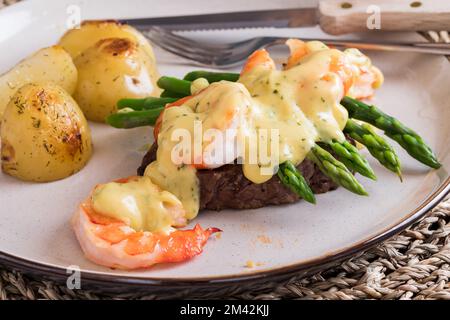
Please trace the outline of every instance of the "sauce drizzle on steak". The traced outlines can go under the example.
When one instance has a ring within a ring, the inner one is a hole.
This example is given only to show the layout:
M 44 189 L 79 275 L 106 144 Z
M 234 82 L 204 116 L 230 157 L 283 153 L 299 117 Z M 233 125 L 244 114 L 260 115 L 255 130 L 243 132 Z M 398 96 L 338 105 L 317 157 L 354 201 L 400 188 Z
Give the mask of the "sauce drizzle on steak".
M 261 184 L 256 184 L 247 179 L 243 174 L 241 165 L 235 164 L 230 164 L 214 169 L 197 170 L 197 175 L 200 185 L 200 210 L 205 209 L 213 210 L 232 209 L 253 209 L 271 205 L 276 205 L 292 203 L 299 201 L 300 199 L 296 194 L 282 184 L 277 175 L 275 175 L 269 180 Z M 306 180 L 315 194 L 322 193 L 337 189 L 337 185 L 321 172 L 318 167 L 306 158 L 297 168 L 301 171 Z M 154 143 L 150 149 L 144 157 L 141 165 L 137 170 L 138 175 L 143 175 L 148 164 L 156 160 L 157 145 Z

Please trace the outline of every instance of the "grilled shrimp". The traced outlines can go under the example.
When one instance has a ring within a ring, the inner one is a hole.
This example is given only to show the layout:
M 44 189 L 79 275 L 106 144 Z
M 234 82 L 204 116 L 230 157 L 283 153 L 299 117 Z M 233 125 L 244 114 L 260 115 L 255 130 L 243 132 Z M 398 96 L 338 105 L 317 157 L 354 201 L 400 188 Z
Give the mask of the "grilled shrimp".
M 270 71 L 270 70 L 274 70 L 276 68 L 275 63 L 268 53 L 265 49 L 259 49 L 261 50 L 257 50 L 250 55 L 245 64 L 241 72 L 241 75 L 245 74 L 252 70 L 256 67 L 261 68 L 263 68 Z
M 341 55 L 333 56 L 330 62 L 329 71 L 338 75 L 343 83 L 345 92 L 344 93 L 359 99 L 369 97 L 373 95 L 375 89 L 379 87 L 383 81 L 383 75 L 379 69 L 372 65 L 369 58 L 356 49 L 346 49 Z M 309 54 L 329 48 L 322 43 L 318 41 L 305 42 L 298 39 L 290 39 L 285 42 L 290 50 L 290 55 L 285 66 L 286 70 L 293 68 L 302 62 L 302 60 L 307 58 Z
M 188 260 L 201 253 L 210 235 L 221 230 L 215 228 L 202 229 L 198 224 L 191 230 L 177 230 L 171 227 L 162 231 L 154 232 L 134 229 L 132 219 L 123 219 L 102 213 L 95 209 L 93 198 L 95 190 L 106 185 L 97 185 L 90 197 L 80 204 L 72 219 L 72 225 L 81 247 L 87 258 L 97 264 L 113 268 L 124 269 L 132 269 L 147 268 L 159 263 L 179 262 Z M 146 200 L 152 201 L 152 194 L 158 199 L 155 205 L 161 207 L 166 215 L 171 219 L 173 225 L 179 226 L 185 224 L 184 210 L 180 202 L 172 195 L 165 191 L 158 190 L 156 185 Z M 150 179 L 147 177 L 132 177 L 112 182 L 119 185 L 139 181 L 139 179 Z M 133 207 L 138 206 L 138 200 L 134 199 L 128 194 L 124 199 L 126 205 Z M 120 216 L 120 211 L 114 213 Z M 121 210 L 119 205 L 116 210 Z
M 335 54 L 330 56 L 330 60 L 328 66 L 328 74 L 323 74 L 323 80 L 333 81 L 336 74 L 339 78 L 343 87 L 343 94 L 355 97 L 359 99 L 369 97 L 373 95 L 375 89 L 379 87 L 383 81 L 383 76 L 379 69 L 372 65 L 369 58 L 356 49 L 348 49 L 342 52 L 335 50 Z M 298 39 L 290 39 L 285 42 L 291 51 L 287 61 L 284 65 L 284 70 L 289 70 L 294 68 L 310 57 L 310 55 L 325 49 L 329 49 L 326 45 L 318 41 L 305 42 Z M 241 72 L 241 77 L 244 76 L 248 77 L 250 72 L 257 68 L 260 71 L 271 71 L 276 69 L 275 64 L 269 54 L 265 49 L 261 49 L 254 52 L 247 60 Z
M 241 155 L 237 142 L 243 130 L 247 127 L 248 119 L 245 115 L 248 110 L 248 106 L 252 103 L 250 95 L 248 91 L 242 84 L 226 81 L 220 81 L 209 85 L 209 86 L 193 95 L 181 99 L 171 104 L 166 105 L 164 112 L 162 112 L 156 122 L 154 129 L 154 135 L 155 139 L 159 145 L 158 137 L 161 130 L 169 130 L 177 125 L 168 118 L 174 120 L 178 115 L 170 117 L 164 115 L 169 112 L 175 112 L 186 113 L 186 111 L 195 116 L 201 124 L 204 136 L 202 137 L 201 154 L 196 156 L 192 153 L 193 158 L 189 164 L 193 165 L 196 169 L 216 168 L 231 162 Z M 184 108 L 182 112 L 177 110 L 168 110 L 174 107 L 182 107 Z M 213 130 L 215 135 L 210 138 L 207 137 L 209 130 Z M 194 133 L 194 139 L 199 138 Z

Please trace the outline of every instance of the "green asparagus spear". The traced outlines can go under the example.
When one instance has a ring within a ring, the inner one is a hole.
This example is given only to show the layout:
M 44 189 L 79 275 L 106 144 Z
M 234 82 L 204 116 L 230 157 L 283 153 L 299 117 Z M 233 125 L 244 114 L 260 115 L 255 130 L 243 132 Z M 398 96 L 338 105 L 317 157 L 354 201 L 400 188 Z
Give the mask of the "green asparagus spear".
M 240 75 L 237 73 L 214 72 L 212 72 L 200 70 L 196 70 L 198 71 L 194 71 L 187 73 L 183 79 L 189 81 L 193 81 L 199 78 L 205 78 L 210 83 L 217 82 L 223 80 L 234 82 L 238 80 Z
M 365 158 L 359 153 L 358 149 L 349 142 L 348 141 L 340 142 L 334 140 L 329 143 L 329 145 L 331 148 L 345 166 L 351 170 L 353 170 L 373 180 L 377 180 L 374 172 Z
M 163 76 L 158 79 L 157 84 L 160 88 L 174 93 L 179 94 L 186 96 L 192 95 L 191 94 L 191 82 L 189 81 L 179 79 L 172 77 Z
M 397 142 L 414 158 L 426 165 L 436 169 L 441 166 L 436 157 L 431 149 L 416 132 L 407 127 L 398 120 L 384 113 L 373 105 L 368 105 L 355 99 L 348 97 L 344 97 L 341 103 L 348 111 L 350 117 L 367 122 L 384 131 L 386 135 Z
M 116 128 L 122 128 L 126 129 L 131 128 L 143 126 L 150 126 L 154 125 L 160 113 L 164 108 L 160 106 L 160 108 L 151 109 L 147 110 L 136 111 L 124 112 L 119 112 L 111 115 L 106 118 L 106 122 L 110 125 Z
M 368 195 L 368 194 L 361 184 L 360 184 L 344 164 L 337 160 L 328 152 L 316 144 L 311 150 L 308 154 L 308 158 L 316 164 L 322 172 L 333 180 L 337 184 L 342 186 L 350 191 L 360 195 Z
M 183 80 L 172 77 L 163 76 L 157 81 L 158 86 L 165 90 L 161 93 L 161 97 L 166 97 L 181 98 L 185 96 L 191 95 L 191 82 L 199 78 L 204 78 L 210 83 L 225 80 L 234 82 L 238 80 L 240 74 L 234 73 L 222 73 L 218 72 L 198 71 L 194 71 L 187 74 L 186 75 Z
M 365 146 L 374 158 L 375 158 L 385 167 L 399 176 L 400 180 L 402 180 L 401 171 L 401 167 L 399 159 L 395 151 L 390 144 L 387 143 L 386 140 L 374 132 L 370 126 L 366 124 L 361 125 L 349 118 L 344 129 L 344 133 L 348 134 L 349 136 Z
M 149 98 L 137 99 L 122 99 L 117 102 L 118 109 L 130 108 L 137 111 L 141 110 L 145 110 L 158 108 L 163 107 L 168 103 L 171 103 L 179 99 L 176 98 L 167 98 L 147 97 Z
M 183 94 L 172 92 L 168 90 L 163 90 L 163 91 L 160 95 L 161 98 L 174 98 L 178 99 L 182 98 L 186 96 L 187 95 Z
M 279 166 L 278 175 L 283 184 L 289 188 L 299 196 L 305 200 L 311 203 L 315 204 L 316 200 L 314 195 L 311 189 L 303 176 L 297 168 L 290 161 L 286 161 Z

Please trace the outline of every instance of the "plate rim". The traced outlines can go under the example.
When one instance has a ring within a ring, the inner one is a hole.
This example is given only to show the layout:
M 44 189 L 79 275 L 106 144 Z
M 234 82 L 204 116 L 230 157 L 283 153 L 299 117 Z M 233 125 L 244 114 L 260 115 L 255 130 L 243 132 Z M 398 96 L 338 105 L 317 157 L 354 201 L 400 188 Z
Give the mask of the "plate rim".
M 80 277 L 84 288 L 99 287 L 106 289 L 112 285 L 117 285 L 129 287 L 145 289 L 149 291 L 159 289 L 168 290 L 183 287 L 188 287 L 194 290 L 203 287 L 230 287 L 234 285 L 250 284 L 260 282 L 261 280 L 270 281 L 283 278 L 287 278 L 294 274 L 304 272 L 335 263 L 374 246 L 387 239 L 399 233 L 424 216 L 430 210 L 436 206 L 450 191 L 450 176 L 447 177 L 432 194 L 427 197 L 422 203 L 406 215 L 401 220 L 373 235 L 352 245 L 336 251 L 327 253 L 319 257 L 285 266 L 270 269 L 225 276 L 190 278 L 177 279 L 171 278 L 132 277 L 124 275 L 112 275 L 80 270 Z M 70 274 L 63 268 L 33 261 L 6 253 L 0 250 L 0 264 L 4 264 L 27 274 L 44 277 L 57 282 L 66 282 Z
M 100 272 L 80 271 L 83 289 L 93 286 L 99 286 L 106 289 L 115 285 L 120 285 L 119 291 L 125 287 L 145 289 L 147 292 L 161 288 L 168 290 L 183 287 L 195 289 L 205 287 L 214 288 L 218 286 L 227 286 L 250 284 L 263 281 L 271 281 L 292 276 L 320 268 L 343 260 L 353 255 L 370 248 L 401 232 L 420 219 L 450 193 L 450 174 L 446 178 L 431 195 L 426 198 L 422 203 L 391 225 L 373 235 L 351 245 L 332 252 L 328 252 L 320 256 L 288 265 L 269 269 L 224 276 L 218 276 L 176 279 L 171 278 L 132 277 L 125 275 L 119 275 L 105 274 Z M 0 265 L 7 266 L 30 275 L 43 277 L 61 283 L 66 281 L 70 275 L 65 268 L 31 260 L 4 252 L 0 249 Z M 27 3 L 25 0 L 1 9 L 5 13 Z M 425 37 L 419 34 L 423 39 Z

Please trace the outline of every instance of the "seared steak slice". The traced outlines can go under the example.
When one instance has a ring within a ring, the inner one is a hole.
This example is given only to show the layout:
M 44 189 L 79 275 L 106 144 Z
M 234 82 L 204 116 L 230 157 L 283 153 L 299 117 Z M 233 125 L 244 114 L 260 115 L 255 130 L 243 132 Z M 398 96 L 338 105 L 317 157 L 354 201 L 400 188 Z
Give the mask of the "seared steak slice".
M 197 173 L 200 185 L 200 209 L 220 210 L 228 208 L 235 209 L 251 209 L 263 207 L 269 205 L 275 205 L 291 203 L 298 201 L 299 197 L 289 189 L 283 185 L 276 175 L 266 182 L 261 184 L 256 184 L 247 179 L 243 174 L 241 165 L 235 164 L 230 164 L 211 170 L 198 170 Z M 337 188 L 337 185 L 322 173 L 316 165 L 306 158 L 298 167 L 301 172 L 312 189 L 316 193 L 324 193 Z M 156 160 L 156 153 L 157 147 L 155 143 L 144 157 L 141 165 L 138 169 L 138 174 L 142 176 L 148 164 Z

